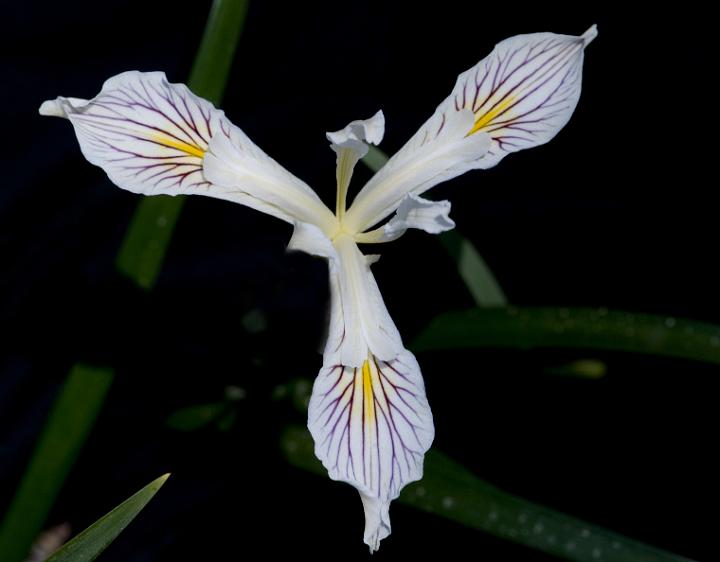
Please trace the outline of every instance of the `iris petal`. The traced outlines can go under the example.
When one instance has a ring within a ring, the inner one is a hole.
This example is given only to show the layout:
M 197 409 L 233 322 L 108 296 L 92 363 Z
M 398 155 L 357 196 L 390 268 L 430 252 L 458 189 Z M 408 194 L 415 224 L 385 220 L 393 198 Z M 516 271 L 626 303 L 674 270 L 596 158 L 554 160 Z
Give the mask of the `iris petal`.
M 389 361 L 382 361 L 371 355 L 358 367 L 331 365 L 323 368 L 316 379 L 309 407 L 308 426 L 315 441 L 315 452 L 327 469 L 331 478 L 349 483 L 359 490 L 365 511 L 366 523 L 364 539 L 372 551 L 377 550 L 380 541 L 390 534 L 389 506 L 406 484 L 422 478 L 424 455 L 431 445 L 434 434 L 432 415 L 426 398 L 423 380 L 417 361 L 409 351 L 404 350 L 399 356 Z
M 553 138 L 570 119 L 580 96 L 584 49 L 598 33 L 594 25 L 581 37 L 543 33 L 514 36 L 499 43 L 489 56 L 459 76 L 451 95 L 440 104 L 433 115 L 363 188 L 346 214 L 347 228 L 353 232 L 363 232 L 392 214 L 407 195 L 418 195 L 438 184 L 473 169 L 485 169 L 493 166 L 509 153 L 543 144 Z
M 68 118 L 73 125 L 83 153 L 90 162 L 103 168 L 113 182 L 123 189 L 148 195 L 199 194 L 228 200 L 243 204 L 290 222 L 298 220 L 313 222 L 329 229 L 336 223 L 330 210 L 325 207 L 311 188 L 288 172 L 256 146 L 246 135 L 209 102 L 193 94 L 184 84 L 169 84 L 163 72 L 144 73 L 132 71 L 115 76 L 105 82 L 99 95 L 91 100 L 61 97 L 42 103 L 40 114 Z

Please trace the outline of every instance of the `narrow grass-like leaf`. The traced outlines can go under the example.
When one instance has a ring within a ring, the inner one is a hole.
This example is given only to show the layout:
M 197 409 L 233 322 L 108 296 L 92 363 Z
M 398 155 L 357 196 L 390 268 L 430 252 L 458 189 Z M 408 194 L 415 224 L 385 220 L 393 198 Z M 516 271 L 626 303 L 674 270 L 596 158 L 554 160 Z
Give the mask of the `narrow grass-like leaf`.
M 720 364 L 720 327 L 698 322 L 645 314 L 586 308 L 524 308 L 509 307 L 493 309 L 475 309 L 443 314 L 434 319 L 412 344 L 415 351 L 467 348 L 575 348 L 632 352 L 680 358 Z
M 28 467 L 18 488 L 0 529 L 0 561 L 5 562 L 21 562 L 27 555 L 33 542 L 45 523 L 47 516 L 97 417 L 113 378 L 113 372 L 109 369 L 76 364 L 72 369 L 57 398 L 33 453 Z
M 248 0 L 214 0 L 211 9 L 201 43 L 195 57 L 188 83 L 189 87 L 195 94 L 207 99 L 217 105 L 221 101 L 235 54 L 237 44 L 244 24 L 248 6 Z
M 154 286 L 161 268 L 178 219 L 185 201 L 185 196 L 174 196 L 160 195 L 141 199 L 132 218 L 116 260 L 116 267 L 121 273 L 129 278 L 142 289 L 151 290 Z
M 362 159 L 362 161 L 371 171 L 376 172 L 382 168 L 389 159 L 389 157 L 381 150 L 375 146 L 370 144 L 368 147 L 368 152 Z
M 423 480 L 406 487 L 397 501 L 403 504 L 455 521 L 464 525 L 561 558 L 583 562 L 689 562 L 689 559 L 664 551 L 611 531 L 507 493 L 484 481 L 439 451 L 433 449 L 426 455 Z M 308 431 L 299 427 L 289 427 L 282 436 L 281 446 L 289 462 L 295 466 L 323 476 L 326 472 L 313 453 L 313 443 Z
M 143 289 L 150 290 L 155 284 L 185 200 L 185 196 L 156 196 L 143 198 L 138 205 L 116 259 L 116 269 Z M 193 92 L 217 105 L 221 100 L 247 10 L 247 0 L 214 0 L 202 40 L 193 65 L 188 85 Z
M 472 297 L 478 307 L 494 307 L 507 305 L 507 299 L 499 283 L 491 270 L 472 243 L 456 230 L 451 230 L 440 235 L 439 238 L 441 242 L 456 263 L 458 274 L 464 282 Z
M 170 475 L 165 474 L 147 485 L 83 531 L 52 555 L 46 562 L 89 562 L 96 559 L 107 547 L 117 537 L 148 503 L 162 486 Z

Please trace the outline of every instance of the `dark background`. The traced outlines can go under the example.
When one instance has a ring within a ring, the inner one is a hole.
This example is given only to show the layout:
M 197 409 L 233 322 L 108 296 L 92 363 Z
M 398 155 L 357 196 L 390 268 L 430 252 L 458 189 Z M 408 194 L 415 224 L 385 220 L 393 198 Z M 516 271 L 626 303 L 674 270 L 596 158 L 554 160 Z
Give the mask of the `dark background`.
M 128 2 L 29 3 L 3 7 L 3 183 L 0 189 L 0 316 L 5 333 L 0 354 L 0 514 L 9 501 L 59 384 L 76 360 L 114 366 L 118 374 L 107 404 L 51 518 L 82 528 L 163 471 L 175 473 L 162 492 L 105 556 L 105 560 L 256 559 L 255 548 L 267 558 L 366 560 L 361 505 L 353 488 L 298 471 L 285 463 L 277 445 L 282 427 L 305 420 L 288 402 L 270 400 L 276 385 L 317 373 L 327 294 L 326 267 L 323 261 L 285 251 L 291 227 L 255 211 L 208 198 L 192 198 L 185 207 L 156 289 L 146 295 L 115 274 L 114 258 L 139 197 L 113 187 L 102 171 L 83 160 L 69 123 L 37 116 L 39 103 L 59 95 L 92 98 L 107 78 L 126 69 L 164 70 L 172 82 L 185 82 L 210 3 Z M 415 5 L 344 2 L 322 7 L 308 3 L 253 2 L 221 108 L 263 149 L 333 203 L 335 158 L 323 135 L 382 108 L 388 121 L 382 149 L 392 154 L 417 129 L 451 90 L 457 75 L 489 53 L 496 42 L 519 33 L 538 31 L 578 34 L 597 22 L 600 35 L 586 52 L 583 96 L 570 124 L 549 145 L 508 157 L 493 170 L 470 173 L 430 192 L 433 199 L 451 198 L 455 222 L 490 264 L 512 303 L 519 305 L 598 306 L 720 322 L 718 294 L 715 159 L 711 151 L 715 91 L 707 81 L 714 70 L 709 17 L 686 2 L 677 10 L 638 10 L 583 2 L 571 9 L 544 3 L 534 7 L 444 1 L 424 10 Z M 419 355 L 436 421 L 436 446 L 501 488 L 655 545 L 701 560 L 716 552 L 714 520 L 705 513 L 717 485 L 709 451 L 716 446 L 715 366 L 620 354 L 549 351 L 528 353 L 491 351 Z M 427 234 L 414 232 L 381 249 L 384 258 L 373 268 L 390 311 L 407 343 L 438 313 L 473 305 L 439 242 Z M 533 560 L 549 558 L 396 504 L 392 509 L 393 533 L 375 557 L 384 561 L 414 554 Z M 220 399 L 230 383 L 246 389 L 232 430 L 184 433 L 165 428 L 164 419 L 179 407 Z M 593 381 L 548 376 L 544 368 L 586 356 L 603 358 L 609 369 L 604 379 Z M 266 330 L 249 334 L 242 318 L 259 310 L 267 320 Z M 359 165 L 351 191 L 370 175 Z

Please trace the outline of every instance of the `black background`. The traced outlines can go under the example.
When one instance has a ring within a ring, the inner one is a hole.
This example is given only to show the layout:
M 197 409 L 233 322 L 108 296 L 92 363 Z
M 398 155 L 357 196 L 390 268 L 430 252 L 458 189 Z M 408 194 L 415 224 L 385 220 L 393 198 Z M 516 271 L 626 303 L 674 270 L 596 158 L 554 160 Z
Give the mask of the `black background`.
M 92 98 L 106 78 L 125 70 L 164 70 L 172 82 L 185 82 L 210 3 L 122 2 L 29 3 L 3 7 L 3 183 L 0 187 L 0 311 L 4 333 L 0 365 L 0 513 L 8 503 L 57 388 L 75 360 L 115 366 L 118 374 L 107 405 L 51 518 L 82 528 L 164 470 L 175 474 L 150 506 L 105 555 L 106 560 L 251 559 L 280 556 L 298 559 L 366 559 L 360 502 L 353 488 L 300 472 L 284 463 L 277 440 L 286 423 L 305 421 L 288 403 L 269 400 L 275 387 L 297 377 L 311 378 L 317 373 L 327 294 L 326 267 L 323 261 L 285 251 L 291 227 L 251 210 L 213 199 L 193 198 L 185 207 L 156 290 L 148 296 L 115 274 L 113 260 L 139 197 L 112 187 L 102 171 L 83 160 L 68 122 L 38 117 L 38 104 L 59 95 Z M 325 4 L 253 2 L 221 108 L 264 150 L 315 188 L 328 204 L 334 201 L 334 156 L 323 135 L 383 108 L 387 123 L 382 149 L 391 154 L 419 127 L 451 89 L 457 75 L 487 54 L 500 39 L 534 30 L 578 34 L 597 22 L 600 35 L 586 51 L 583 94 L 571 122 L 549 145 L 508 157 L 493 170 L 471 173 L 431 191 L 431 199 L 452 199 L 452 217 L 493 268 L 512 303 L 519 305 L 600 306 L 719 322 L 714 134 L 713 56 L 708 15 L 691 5 L 647 10 L 588 3 L 566 6 L 440 2 L 431 7 L 370 2 Z M 713 522 L 706 512 L 717 484 L 709 453 L 717 442 L 714 392 L 718 369 L 688 362 L 604 353 L 609 374 L 596 382 L 548 376 L 543 367 L 589 355 L 556 351 L 526 353 L 487 351 L 419 355 L 438 429 L 435 446 L 504 489 L 647 542 L 702 561 L 716 551 Z M 407 343 L 438 313 L 473 305 L 442 247 L 429 235 L 414 232 L 382 248 L 382 260 L 373 268 L 390 311 Z M 414 555 L 542 560 L 549 558 L 403 506 L 393 506 L 393 533 L 376 556 L 382 560 Z M 178 407 L 220 399 L 228 383 L 247 389 L 234 429 L 224 434 L 210 429 L 188 434 L 165 429 L 164 419 Z M 247 333 L 241 319 L 256 308 L 268 318 L 267 331 Z M 351 190 L 370 175 L 359 166 Z

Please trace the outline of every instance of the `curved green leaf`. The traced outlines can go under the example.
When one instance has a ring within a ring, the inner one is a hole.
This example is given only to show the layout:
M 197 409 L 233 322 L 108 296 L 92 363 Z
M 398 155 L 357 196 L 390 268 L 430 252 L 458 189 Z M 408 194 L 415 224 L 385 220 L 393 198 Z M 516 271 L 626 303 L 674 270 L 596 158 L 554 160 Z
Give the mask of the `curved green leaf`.
M 96 559 L 107 547 L 127 526 L 149 502 L 163 485 L 170 475 L 165 474 L 147 485 L 79 534 L 52 555 L 47 562 L 88 562 Z
M 371 144 L 369 144 L 367 154 L 362 159 L 362 161 L 371 171 L 376 172 L 383 167 L 389 158 L 382 150 Z
M 456 263 L 457 271 L 478 307 L 493 307 L 504 306 L 508 304 L 507 299 L 494 274 L 472 243 L 455 229 L 442 233 L 439 237 L 440 241 Z
M 412 346 L 415 351 L 469 348 L 576 348 L 632 352 L 680 358 L 720 364 L 720 327 L 693 321 L 653 315 L 600 309 L 578 308 L 508 308 L 476 309 L 443 314 L 434 319 L 415 341 Z
M 689 562 L 689 559 L 653 547 L 611 531 L 507 493 L 484 481 L 439 451 L 433 449 L 426 454 L 423 480 L 406 487 L 397 501 L 401 503 L 555 556 L 580 562 Z M 327 473 L 313 453 L 313 443 L 308 431 L 300 427 L 289 427 L 282 437 L 281 446 L 289 462 L 295 466 L 322 475 Z

